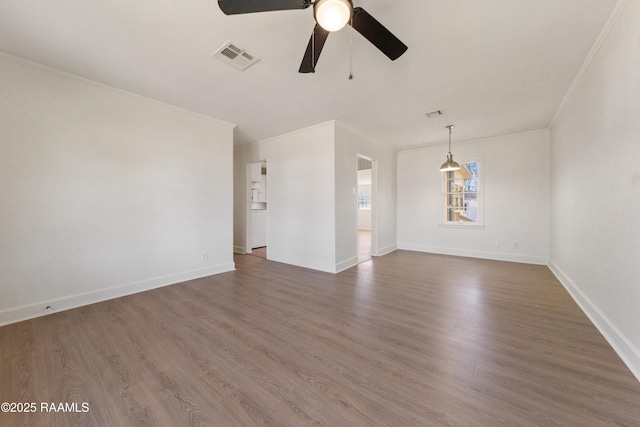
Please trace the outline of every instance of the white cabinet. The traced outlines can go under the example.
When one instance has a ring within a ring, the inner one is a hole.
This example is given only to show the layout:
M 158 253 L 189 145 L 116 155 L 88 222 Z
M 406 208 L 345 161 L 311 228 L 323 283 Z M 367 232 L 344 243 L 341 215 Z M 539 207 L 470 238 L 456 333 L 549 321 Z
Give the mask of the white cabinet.
M 252 183 L 259 183 L 260 181 L 261 176 L 262 172 L 262 166 L 260 162 L 256 162 L 258 163 L 252 163 L 251 166 L 251 179 Z
M 258 182 L 252 182 L 252 202 L 265 203 L 267 202 L 267 176 L 263 174 L 260 177 Z
M 258 202 L 262 202 L 266 203 L 267 201 L 267 181 L 266 183 L 267 175 L 262 174 L 260 178 L 260 185 L 258 193 Z
M 250 164 L 251 186 L 251 201 L 254 203 L 267 203 L 267 177 L 265 172 L 266 168 L 264 162 L 259 162 Z
M 267 210 L 255 210 L 251 212 L 251 228 L 252 248 L 263 247 L 267 245 Z

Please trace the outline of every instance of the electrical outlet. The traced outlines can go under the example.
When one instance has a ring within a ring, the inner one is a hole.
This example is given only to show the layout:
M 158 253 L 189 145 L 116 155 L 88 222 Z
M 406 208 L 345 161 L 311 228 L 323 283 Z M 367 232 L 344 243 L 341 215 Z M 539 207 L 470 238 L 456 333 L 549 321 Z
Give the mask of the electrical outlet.
M 519 244 L 520 243 L 516 242 L 514 244 L 514 249 L 519 249 Z
M 204 262 L 208 261 L 208 253 L 203 253 L 202 256 L 202 261 Z

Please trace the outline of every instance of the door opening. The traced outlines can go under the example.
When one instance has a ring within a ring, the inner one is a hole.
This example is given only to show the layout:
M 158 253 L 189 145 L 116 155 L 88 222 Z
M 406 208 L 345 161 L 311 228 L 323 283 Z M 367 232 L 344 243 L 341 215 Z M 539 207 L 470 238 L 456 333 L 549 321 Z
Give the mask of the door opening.
M 267 258 L 267 226 L 268 212 L 267 208 L 268 204 L 267 189 L 267 161 L 263 161 L 250 164 L 250 213 L 249 211 L 250 224 L 247 228 L 247 235 L 249 244 L 250 254 L 264 258 Z
M 358 219 L 357 223 L 358 249 L 358 263 L 365 262 L 371 260 L 372 250 L 372 234 L 373 230 L 372 211 L 373 204 L 372 167 L 372 160 L 364 156 L 358 155 L 357 170 L 358 177 L 357 188 L 357 213 Z

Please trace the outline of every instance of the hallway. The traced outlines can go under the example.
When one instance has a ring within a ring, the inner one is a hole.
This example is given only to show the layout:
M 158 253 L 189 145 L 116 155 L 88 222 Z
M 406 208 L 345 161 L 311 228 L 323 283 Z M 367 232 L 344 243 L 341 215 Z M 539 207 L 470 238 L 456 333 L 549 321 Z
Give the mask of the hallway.
M 371 230 L 358 230 L 358 263 L 365 262 L 371 260 L 372 236 Z

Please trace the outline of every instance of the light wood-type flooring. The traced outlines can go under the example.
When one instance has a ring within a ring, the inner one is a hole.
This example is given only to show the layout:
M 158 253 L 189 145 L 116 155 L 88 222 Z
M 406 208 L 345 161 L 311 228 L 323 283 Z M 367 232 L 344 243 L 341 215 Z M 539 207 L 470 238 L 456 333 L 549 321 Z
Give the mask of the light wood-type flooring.
M 640 426 L 640 384 L 545 266 L 540 266 L 398 251 L 334 275 L 308 270 L 245 255 L 236 256 L 237 270 L 18 323 L 0 328 L 0 401 L 14 402 L 88 403 L 89 412 L 17 414 L 0 412 L 0 426 L 297 426 L 588 426 Z
M 372 242 L 372 234 L 371 230 L 358 230 L 358 263 L 365 262 L 371 260 Z
M 267 258 L 266 254 L 267 248 L 265 245 L 264 247 L 254 248 L 253 247 L 252 252 L 248 253 L 247 255 L 259 257 L 265 259 Z

